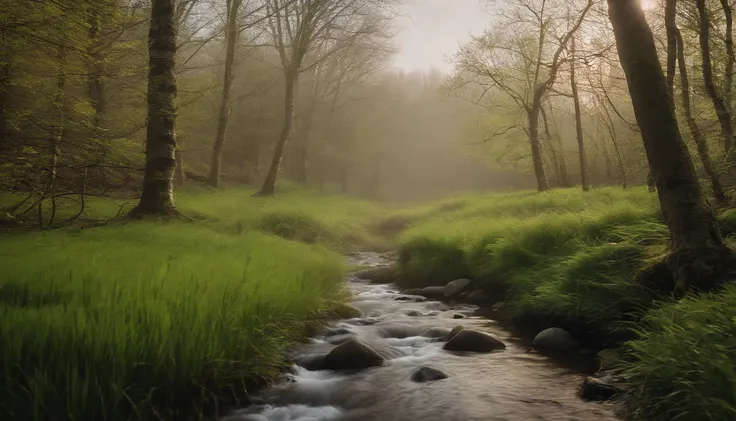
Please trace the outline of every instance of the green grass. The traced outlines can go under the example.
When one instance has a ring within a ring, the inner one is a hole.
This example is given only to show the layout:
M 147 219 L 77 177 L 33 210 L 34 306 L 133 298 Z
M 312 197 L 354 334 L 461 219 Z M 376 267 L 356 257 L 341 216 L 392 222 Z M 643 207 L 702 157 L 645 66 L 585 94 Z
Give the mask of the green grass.
M 328 248 L 368 247 L 381 240 L 369 233 L 367 220 L 378 207 L 351 199 L 318 196 L 304 191 L 288 193 L 274 199 L 251 198 L 248 192 L 189 191 L 177 196 L 177 204 L 186 215 L 198 215 L 196 222 L 113 222 L 106 226 L 88 229 L 70 228 L 6 236 L 0 248 L 0 419 L 59 420 L 196 419 L 197 414 L 243 397 L 245 387 L 274 376 L 284 364 L 284 349 L 305 337 L 309 327 L 325 315 L 355 316 L 354 309 L 341 305 L 345 298 L 342 281 L 345 268 L 343 257 Z M 85 219 L 114 216 L 120 202 L 100 200 L 89 203 Z M 59 210 L 73 213 L 73 205 Z
M 736 420 L 736 288 L 730 287 L 726 293 L 689 299 L 679 304 L 672 304 L 667 293 L 667 281 L 655 268 L 666 249 L 668 231 L 662 222 L 655 195 L 638 188 L 630 190 L 598 189 L 585 194 L 573 189 L 541 193 L 494 194 L 451 198 L 445 202 L 399 212 L 386 218 L 410 220 L 409 228 L 401 234 L 401 283 L 406 287 L 440 285 L 460 277 L 472 277 L 499 300 L 506 301 L 511 321 L 518 327 L 528 328 L 533 333 L 550 326 L 565 327 L 590 347 L 624 347 L 614 354 L 624 356 L 624 373 L 634 384 L 631 402 L 632 409 L 644 419 L 656 421 L 677 419 Z M 736 213 L 731 210 L 719 215 L 719 224 L 724 236 L 736 234 Z

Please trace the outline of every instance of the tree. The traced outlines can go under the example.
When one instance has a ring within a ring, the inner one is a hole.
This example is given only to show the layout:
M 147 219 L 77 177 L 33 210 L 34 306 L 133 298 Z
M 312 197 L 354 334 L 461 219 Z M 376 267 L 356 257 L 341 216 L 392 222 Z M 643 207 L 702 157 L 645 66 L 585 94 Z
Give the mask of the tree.
M 667 6 L 668 12 L 665 17 L 668 30 L 668 38 L 671 34 L 675 41 L 676 53 L 675 53 L 680 73 L 680 84 L 682 104 L 683 111 L 686 123 L 693 139 L 704 170 L 708 176 L 715 199 L 721 203 L 726 202 L 726 196 L 717 171 L 710 155 L 707 140 L 704 134 L 700 128 L 693 114 L 690 93 L 690 86 L 688 74 L 687 64 L 684 51 L 685 46 L 683 38 L 676 21 L 676 14 L 677 0 L 667 0 Z M 670 55 L 669 44 L 668 41 L 668 59 Z
M 479 102 L 490 92 L 508 96 L 527 116 L 527 130 L 532 162 L 539 192 L 550 190 L 544 168 L 543 156 L 539 139 L 539 118 L 543 101 L 555 83 L 561 66 L 567 61 L 562 55 L 570 40 L 579 29 L 593 4 L 593 0 L 588 0 L 582 10 L 572 12 L 568 3 L 543 0 L 539 2 L 527 0 L 516 0 L 511 6 L 511 15 L 498 25 L 497 29 L 472 38 L 471 42 L 460 49 L 455 58 L 455 72 L 452 82 L 454 90 L 473 84 L 483 88 L 482 94 L 473 101 Z M 574 21 L 567 18 L 572 15 L 578 15 Z
M 176 164 L 175 154 L 177 149 L 175 131 L 177 86 L 174 72 L 177 47 L 177 27 L 175 19 L 175 0 L 152 0 L 149 36 L 149 66 L 147 100 L 148 112 L 146 138 L 145 172 L 142 192 L 139 203 L 130 213 L 135 216 L 148 215 L 170 215 L 177 214 L 173 198 L 173 177 Z
M 590 187 L 588 183 L 587 174 L 587 170 L 582 123 L 580 102 L 576 77 L 576 60 L 575 37 L 573 36 L 571 41 L 570 58 L 570 80 L 572 96 L 574 105 L 574 109 L 576 128 L 576 136 L 578 144 L 579 161 L 580 171 L 581 187 L 583 191 L 589 191 Z
M 722 240 L 712 211 L 706 202 L 695 174 L 695 169 L 687 148 L 680 134 L 675 114 L 674 101 L 668 90 L 667 81 L 660 65 L 653 35 L 638 0 L 608 0 L 609 16 L 614 32 L 618 51 L 633 103 L 636 119 L 641 129 L 643 142 L 657 188 L 659 200 L 664 218 L 670 232 L 669 253 L 665 261 L 676 282 L 675 295 L 680 296 L 691 289 L 706 290 L 716 286 L 732 258 L 731 252 Z
M 714 106 L 721 128 L 723 139 L 723 148 L 728 161 L 731 160 L 733 144 L 733 122 L 729 104 L 723 94 L 719 92 L 715 84 L 713 72 L 710 41 L 710 27 L 711 23 L 705 3 L 705 0 L 696 0 L 696 5 L 699 17 L 699 38 L 701 53 L 703 78 L 706 90 Z M 727 67 L 727 72 L 733 73 L 733 65 L 731 59 L 733 54 L 732 35 L 728 34 L 726 39 L 730 40 L 730 52 Z M 727 82 L 725 90 L 730 91 L 731 82 Z M 729 7 L 727 15 L 730 21 L 730 8 Z M 730 28 L 731 24 L 726 24 Z

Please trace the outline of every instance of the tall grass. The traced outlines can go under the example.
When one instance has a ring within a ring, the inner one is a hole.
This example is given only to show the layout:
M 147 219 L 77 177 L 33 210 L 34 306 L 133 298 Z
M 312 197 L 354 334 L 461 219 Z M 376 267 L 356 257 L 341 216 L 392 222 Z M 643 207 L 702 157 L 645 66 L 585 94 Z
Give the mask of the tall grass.
M 657 282 L 643 282 L 645 275 L 657 274 L 652 269 L 666 250 L 668 231 L 662 222 L 655 197 L 641 189 L 629 190 L 597 189 L 588 193 L 573 190 L 460 197 L 392 215 L 410 220 L 410 228 L 401 235 L 401 282 L 407 287 L 443 284 L 457 277 L 471 276 L 498 300 L 505 300 L 517 325 L 539 329 L 555 325 L 570 330 L 588 346 L 598 348 L 624 346 L 620 365 L 634 386 L 630 402 L 635 413 L 645 420 L 736 420 L 736 288 L 730 286 L 724 294 L 692 298 L 673 305 L 666 295 L 650 289 Z M 728 211 L 718 217 L 723 235 L 736 234 L 736 212 Z
M 344 259 L 321 244 L 344 246 L 340 227 L 349 230 L 350 223 L 325 210 L 339 201 L 306 204 L 296 197 L 266 204 L 240 194 L 232 195 L 200 193 L 185 194 L 179 202 L 185 213 L 197 212 L 206 218 L 196 223 L 127 222 L 93 229 L 54 230 L 6 237 L 0 246 L 0 420 L 60 420 L 197 419 L 197 414 L 243 398 L 246 387 L 273 376 L 283 364 L 284 349 L 302 338 L 308 326 L 345 298 L 342 286 Z M 315 245 L 285 240 L 272 234 L 304 240 L 298 236 L 274 231 L 267 223 L 276 211 L 305 215 L 325 225 L 327 242 L 314 238 Z

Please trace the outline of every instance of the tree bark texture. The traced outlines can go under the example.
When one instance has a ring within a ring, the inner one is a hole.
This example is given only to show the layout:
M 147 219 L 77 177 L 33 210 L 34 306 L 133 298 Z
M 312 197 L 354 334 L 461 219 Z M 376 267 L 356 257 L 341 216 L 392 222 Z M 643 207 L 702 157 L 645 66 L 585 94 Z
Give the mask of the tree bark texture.
M 228 0 L 227 5 L 226 38 L 226 46 L 223 84 L 216 135 L 214 143 L 210 168 L 207 184 L 213 187 L 218 188 L 221 171 L 223 148 L 226 140 L 227 127 L 231 111 L 230 107 L 231 99 L 231 91 L 234 78 L 234 69 L 235 49 L 238 37 L 237 16 L 242 0 Z
M 177 32 L 174 16 L 175 0 L 153 0 L 149 33 L 149 67 L 147 100 L 148 110 L 146 140 L 146 150 L 145 171 L 142 194 L 138 205 L 131 213 L 136 216 L 147 215 L 169 215 L 178 214 L 173 201 L 173 177 L 176 164 L 175 155 L 177 147 L 175 136 L 175 127 L 176 111 L 175 104 L 177 89 L 174 71 L 176 50 L 176 38 Z
M 715 84 L 712 67 L 710 44 L 710 21 L 704 0 L 696 0 L 696 5 L 699 15 L 699 41 L 701 49 L 702 69 L 703 77 L 706 90 L 713 104 L 721 127 L 723 139 L 723 148 L 727 158 L 727 162 L 731 160 L 733 141 L 733 124 L 727 103 L 724 97 L 718 91 Z
M 528 111 L 529 140 L 534 171 L 537 184 L 537 190 L 541 192 L 551 190 L 546 176 L 541 146 L 539 139 L 539 117 L 541 106 L 541 97 L 538 101 L 536 97 L 531 107 Z
M 675 295 L 680 296 L 692 288 L 706 290 L 719 284 L 724 271 L 731 262 L 731 253 L 721 238 L 713 212 L 707 204 L 695 174 L 695 169 L 688 150 L 680 134 L 675 114 L 674 102 L 668 91 L 667 81 L 660 65 L 652 33 L 647 23 L 639 0 L 608 0 L 609 17 L 613 27 L 620 60 L 625 73 L 637 121 L 640 127 L 647 156 L 658 191 L 659 200 L 664 219 L 670 231 L 670 248 L 666 263 L 676 282 Z
M 576 135 L 578 144 L 578 148 L 580 172 L 581 187 L 583 191 L 589 191 L 590 188 L 588 182 L 586 159 L 585 153 L 583 132 L 580 102 L 576 77 L 575 38 L 573 37 L 571 41 L 570 79 L 572 93 L 574 106 L 576 129 Z

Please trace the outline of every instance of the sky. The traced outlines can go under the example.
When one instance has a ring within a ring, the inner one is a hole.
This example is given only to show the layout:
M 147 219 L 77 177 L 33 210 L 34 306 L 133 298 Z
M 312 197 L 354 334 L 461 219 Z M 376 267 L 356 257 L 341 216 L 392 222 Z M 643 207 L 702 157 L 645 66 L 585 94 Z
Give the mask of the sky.
M 394 65 L 405 72 L 434 70 L 449 71 L 452 67 L 447 61 L 457 50 L 460 45 L 469 40 L 470 33 L 479 34 L 490 24 L 491 18 L 484 10 L 485 0 L 406 0 L 399 15 L 396 19 L 396 26 L 399 33 L 395 41 L 399 51 L 395 58 Z

